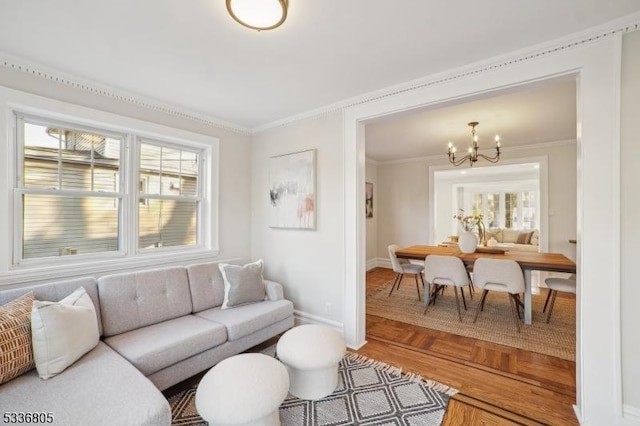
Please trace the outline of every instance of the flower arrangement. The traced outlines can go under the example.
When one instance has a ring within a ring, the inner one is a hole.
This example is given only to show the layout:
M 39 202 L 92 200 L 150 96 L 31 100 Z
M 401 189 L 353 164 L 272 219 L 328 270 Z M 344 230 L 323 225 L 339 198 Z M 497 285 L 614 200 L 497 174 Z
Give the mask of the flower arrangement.
M 455 214 L 453 218 L 458 220 L 463 230 L 469 232 L 473 231 L 477 229 L 480 230 L 484 228 L 483 221 L 483 214 L 475 215 L 469 215 L 465 216 L 463 209 L 460 209 L 456 215 Z
M 478 239 L 482 245 L 486 245 L 485 237 L 486 233 L 482 214 L 473 215 L 469 215 L 465 216 L 463 209 L 460 209 L 456 215 L 454 215 L 454 219 L 457 219 L 461 226 L 464 231 L 471 232 L 477 230 Z

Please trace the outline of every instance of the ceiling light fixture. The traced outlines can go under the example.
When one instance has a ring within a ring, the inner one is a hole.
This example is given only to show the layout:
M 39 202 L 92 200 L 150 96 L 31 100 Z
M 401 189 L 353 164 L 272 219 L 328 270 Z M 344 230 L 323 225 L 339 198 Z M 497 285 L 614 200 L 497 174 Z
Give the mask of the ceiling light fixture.
M 287 16 L 288 6 L 288 0 L 226 0 L 226 6 L 229 13 L 237 22 L 244 26 L 258 31 L 269 30 L 276 28 L 283 24 Z
M 468 154 L 461 158 L 456 159 L 456 149 L 450 141 L 448 144 L 448 155 L 450 163 L 456 166 L 458 166 L 469 160 L 471 167 L 480 158 L 482 158 L 493 163 L 497 163 L 499 161 L 500 153 L 500 135 L 495 135 L 495 146 L 496 154 L 491 157 L 478 153 L 478 137 L 475 129 L 479 122 L 471 122 L 467 124 L 473 129 L 471 130 L 472 136 L 472 146 L 469 147 Z

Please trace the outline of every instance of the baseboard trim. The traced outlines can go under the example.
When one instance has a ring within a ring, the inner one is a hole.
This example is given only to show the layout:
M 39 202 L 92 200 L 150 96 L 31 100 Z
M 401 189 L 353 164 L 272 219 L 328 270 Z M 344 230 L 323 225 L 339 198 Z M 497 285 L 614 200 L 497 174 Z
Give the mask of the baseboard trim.
M 581 418 L 580 411 L 577 405 L 573 404 L 575 405 L 572 405 L 573 410 L 577 420 L 578 420 L 578 423 L 582 425 L 583 424 Z
M 297 310 L 294 310 L 294 319 L 295 325 L 314 324 L 319 324 L 328 326 L 333 328 L 337 330 L 342 333 L 344 332 L 344 328 L 342 323 L 322 317 Z
M 316 324 L 325 325 L 330 327 L 344 334 L 344 327 L 342 323 L 297 310 L 294 310 L 294 323 L 297 327 L 299 325 L 312 324 Z M 359 346 L 355 346 L 347 345 L 347 348 L 351 350 L 357 350 L 363 347 L 367 342 L 365 341 Z
M 378 259 L 376 258 L 368 260 L 367 259 L 366 266 L 366 270 L 368 271 L 377 267 L 378 265 Z
M 376 266 L 379 267 L 389 269 L 393 269 L 390 259 L 384 258 L 377 258 L 376 261 Z
M 640 407 L 624 404 L 623 407 L 623 417 L 626 419 L 632 420 L 632 421 L 640 423 Z

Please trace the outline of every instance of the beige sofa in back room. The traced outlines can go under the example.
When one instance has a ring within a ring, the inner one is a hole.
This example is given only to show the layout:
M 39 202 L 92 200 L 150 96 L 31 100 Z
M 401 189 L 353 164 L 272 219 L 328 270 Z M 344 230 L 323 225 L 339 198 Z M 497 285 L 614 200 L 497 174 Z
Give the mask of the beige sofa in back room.
M 538 252 L 539 250 L 539 232 L 537 229 L 529 230 L 505 229 L 493 229 L 486 231 L 486 236 L 487 246 L 501 248 L 508 250 Z

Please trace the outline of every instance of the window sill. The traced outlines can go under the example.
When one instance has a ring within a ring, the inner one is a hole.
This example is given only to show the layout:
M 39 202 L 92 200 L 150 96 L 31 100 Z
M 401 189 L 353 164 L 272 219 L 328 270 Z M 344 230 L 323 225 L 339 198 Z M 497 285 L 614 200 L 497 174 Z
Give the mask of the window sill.
M 68 279 L 86 276 L 93 276 L 98 277 L 104 275 L 140 269 L 149 269 L 170 266 L 174 266 L 215 260 L 229 262 L 238 261 L 242 258 L 224 259 L 213 259 L 219 254 L 219 250 L 203 250 L 175 251 L 167 251 L 162 253 L 146 254 L 130 258 L 122 257 L 113 258 L 106 260 L 96 261 L 95 258 L 87 259 L 77 262 L 43 266 L 21 267 L 0 274 L 0 287 Z

